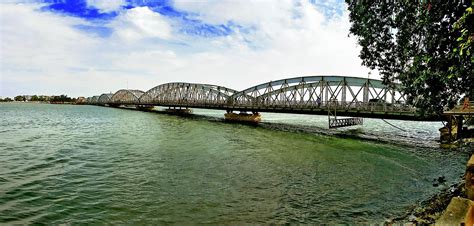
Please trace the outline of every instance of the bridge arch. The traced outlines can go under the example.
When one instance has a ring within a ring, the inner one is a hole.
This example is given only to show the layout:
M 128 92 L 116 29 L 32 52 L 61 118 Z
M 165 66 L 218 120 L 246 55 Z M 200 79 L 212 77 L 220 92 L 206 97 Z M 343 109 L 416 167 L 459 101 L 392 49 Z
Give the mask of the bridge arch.
M 104 105 L 110 103 L 111 101 L 111 99 L 113 95 L 112 93 L 105 93 L 101 95 L 100 95 L 98 99 L 98 104 Z
M 118 104 L 137 104 L 139 103 L 139 99 L 142 95 L 144 92 L 140 90 L 122 89 L 113 94 L 111 98 L 111 103 Z
M 341 105 L 347 108 L 352 108 L 364 106 L 380 104 L 392 106 L 396 103 L 405 103 L 405 95 L 399 91 L 400 85 L 396 84 L 392 87 L 385 86 L 381 80 L 342 76 L 309 76 L 307 77 L 298 77 L 278 80 L 260 84 L 249 88 L 234 94 L 230 99 L 228 103 L 239 106 L 287 107 L 298 108 L 312 108 L 316 107 L 321 108 L 330 105 Z
M 97 104 L 98 102 L 98 100 L 99 96 L 95 96 L 91 97 L 91 101 L 90 99 L 91 104 Z
M 140 104 L 165 105 L 171 105 L 175 106 L 184 105 L 217 105 L 222 105 L 227 103 L 228 98 L 238 91 L 231 89 L 225 87 L 207 84 L 185 83 L 167 83 L 165 84 L 159 85 L 149 90 L 142 95 L 139 100 Z

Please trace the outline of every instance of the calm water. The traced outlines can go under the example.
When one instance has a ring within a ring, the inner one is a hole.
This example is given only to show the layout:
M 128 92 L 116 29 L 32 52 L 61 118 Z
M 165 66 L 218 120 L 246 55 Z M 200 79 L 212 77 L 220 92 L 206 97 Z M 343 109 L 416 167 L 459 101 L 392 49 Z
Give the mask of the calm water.
M 204 117 L 186 118 L 161 114 L 92 106 L 78 106 L 31 104 L 0 104 L 0 223 L 242 223 L 301 222 L 305 223 L 380 222 L 403 213 L 407 207 L 434 194 L 441 188 L 432 187 L 432 179 L 445 175 L 449 185 L 462 175 L 467 157 L 462 154 L 433 148 L 414 148 L 384 144 L 354 139 L 345 139 L 309 133 L 286 131 L 275 126 L 250 126 L 226 123 Z M 358 130 L 365 133 L 417 138 L 421 142 L 437 136 L 437 124 L 405 124 L 409 131 L 397 132 L 373 119 Z M 324 127 L 327 117 L 263 114 L 267 124 L 286 122 L 296 126 Z M 223 111 L 197 110 L 197 114 L 222 117 Z

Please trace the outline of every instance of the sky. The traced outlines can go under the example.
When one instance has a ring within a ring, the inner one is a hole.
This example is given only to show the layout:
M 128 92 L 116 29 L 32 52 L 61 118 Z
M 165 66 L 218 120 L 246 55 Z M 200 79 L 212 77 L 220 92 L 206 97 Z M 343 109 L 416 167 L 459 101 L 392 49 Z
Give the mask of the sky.
M 1 0 L 0 8 L 0 97 L 35 94 L 46 95 L 66 94 L 73 97 L 98 95 L 126 88 L 146 91 L 160 84 L 171 82 L 182 82 L 214 84 L 240 90 L 268 81 L 300 76 L 333 75 L 367 77 L 369 69 L 363 66 L 358 56 L 360 51 L 354 36 L 349 36 L 350 25 L 347 8 L 343 0 L 304 0 L 300 1 L 248 0 L 244 1 L 234 0 Z

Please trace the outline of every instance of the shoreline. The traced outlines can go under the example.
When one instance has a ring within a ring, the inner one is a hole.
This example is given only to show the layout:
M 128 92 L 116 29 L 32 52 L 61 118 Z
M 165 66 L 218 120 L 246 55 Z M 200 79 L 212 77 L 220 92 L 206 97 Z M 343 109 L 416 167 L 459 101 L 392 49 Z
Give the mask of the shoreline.
M 83 105 L 73 102 L 58 102 L 42 101 L 11 101 L 7 102 L 0 102 L 0 104 L 3 103 L 12 103 L 16 104 L 20 103 L 29 104 L 59 104 L 76 105 Z
M 398 217 L 391 219 L 386 223 L 406 223 L 408 222 L 418 224 L 434 224 L 437 218 L 439 218 L 444 211 L 447 207 L 453 197 L 466 197 L 464 186 L 464 181 L 458 181 L 427 199 L 418 202 L 408 207 L 406 213 Z

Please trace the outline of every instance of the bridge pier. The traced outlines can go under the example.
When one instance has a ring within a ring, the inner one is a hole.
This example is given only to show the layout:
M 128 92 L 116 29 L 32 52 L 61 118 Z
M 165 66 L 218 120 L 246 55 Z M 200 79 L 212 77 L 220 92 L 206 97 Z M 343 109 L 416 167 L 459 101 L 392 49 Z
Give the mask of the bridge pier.
M 186 108 L 188 107 L 184 108 L 178 107 L 179 108 L 175 107 L 167 107 L 169 108 L 165 109 L 165 112 L 172 114 L 183 115 L 190 114 L 192 113 L 192 109 Z
M 112 107 L 120 107 L 120 104 L 109 103 L 105 106 Z
M 239 114 L 235 113 L 234 114 L 232 110 L 227 110 L 227 111 L 224 115 L 226 121 L 236 122 L 253 123 L 258 123 L 261 121 L 261 117 L 260 113 L 256 112 L 248 113 L 244 111 L 241 111 Z
M 151 111 L 154 107 L 155 106 L 145 105 L 138 105 L 135 107 L 139 110 L 144 111 Z

